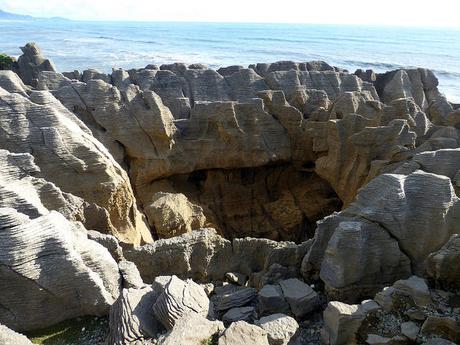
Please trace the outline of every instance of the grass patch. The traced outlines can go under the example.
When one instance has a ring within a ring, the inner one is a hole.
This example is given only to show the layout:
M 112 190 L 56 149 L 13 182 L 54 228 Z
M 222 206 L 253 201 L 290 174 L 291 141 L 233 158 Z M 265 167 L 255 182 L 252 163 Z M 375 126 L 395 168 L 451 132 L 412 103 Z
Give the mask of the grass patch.
M 33 343 L 39 345 L 77 345 L 98 344 L 103 342 L 107 336 L 108 332 L 108 319 L 106 318 L 91 317 L 87 316 L 65 321 L 45 329 L 39 330 L 26 334 Z
M 12 69 L 14 64 L 16 60 L 12 57 L 8 55 L 0 53 L 0 70 L 7 70 Z
M 201 345 L 218 345 L 218 340 L 219 336 L 218 333 L 216 333 L 209 338 L 201 342 Z

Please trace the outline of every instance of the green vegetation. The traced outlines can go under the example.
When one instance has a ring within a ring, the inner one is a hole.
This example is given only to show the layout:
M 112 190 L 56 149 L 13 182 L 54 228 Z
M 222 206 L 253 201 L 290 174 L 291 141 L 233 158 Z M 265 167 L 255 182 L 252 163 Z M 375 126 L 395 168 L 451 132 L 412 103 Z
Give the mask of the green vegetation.
M 108 322 L 107 318 L 89 317 L 82 317 L 80 318 L 65 321 L 51 327 L 26 334 L 33 343 L 39 345 L 82 345 L 102 343 L 108 335 Z
M 7 70 L 12 69 L 14 64 L 16 60 L 12 57 L 5 54 L 0 53 L 0 70 Z
M 217 345 L 218 343 L 218 339 L 219 337 L 217 333 L 215 334 L 209 338 L 201 342 L 201 345 Z

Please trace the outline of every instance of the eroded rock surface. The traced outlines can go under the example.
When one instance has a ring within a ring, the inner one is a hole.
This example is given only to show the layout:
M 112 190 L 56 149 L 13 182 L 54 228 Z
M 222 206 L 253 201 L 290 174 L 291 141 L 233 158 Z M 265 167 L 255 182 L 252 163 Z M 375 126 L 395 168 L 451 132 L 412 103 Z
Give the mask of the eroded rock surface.
M 66 319 L 83 315 L 105 315 L 118 296 L 120 279 L 118 266 L 105 248 L 93 241 L 88 240 L 84 228 L 68 221 L 62 215 L 55 211 L 33 219 L 10 208 L 1 208 L 0 217 L 0 287 L 2 291 L 0 298 L 0 319 L 3 324 L 17 331 L 27 331 L 46 327 Z
M 460 231 L 460 121 L 458 105 L 452 104 L 439 92 L 435 75 L 427 69 L 402 69 L 382 74 L 359 70 L 354 74 L 320 61 L 306 62 L 279 61 L 275 63 L 225 67 L 216 71 L 199 64 L 187 66 L 179 63 L 106 73 L 94 70 L 61 74 L 34 44 L 24 47 L 15 72 L 1 71 L 0 80 L 0 322 L 16 331 L 28 331 L 78 316 L 110 314 L 109 343 L 120 344 L 319 344 L 321 335 L 324 344 L 435 344 L 460 342 L 457 238 Z

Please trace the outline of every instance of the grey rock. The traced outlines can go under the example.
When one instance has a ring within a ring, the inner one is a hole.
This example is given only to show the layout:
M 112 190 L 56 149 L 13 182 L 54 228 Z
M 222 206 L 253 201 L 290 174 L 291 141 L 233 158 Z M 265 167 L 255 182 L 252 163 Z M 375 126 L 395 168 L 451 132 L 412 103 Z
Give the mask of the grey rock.
M 34 43 L 29 43 L 22 47 L 21 48 L 23 54 L 19 57 L 17 62 L 18 66 L 18 73 L 24 83 L 29 85 L 36 86 L 38 76 L 41 71 L 51 71 L 55 72 L 56 68 L 53 63 L 49 60 L 43 57 L 42 53 L 39 47 Z
M 80 80 L 81 78 L 81 73 L 77 70 L 75 70 L 71 72 L 63 72 L 62 74 L 67 78 L 73 80 Z
M 116 345 L 128 345 L 137 340 L 145 338 L 152 338 L 156 337 L 161 327 L 156 320 L 152 309 L 157 297 L 156 293 L 150 287 L 146 286 L 140 289 L 134 288 L 123 289 L 118 299 L 112 306 L 110 310 L 110 330 L 108 338 L 108 343 Z
M 242 288 L 230 293 L 224 294 L 220 297 L 218 302 L 214 308 L 218 311 L 223 311 L 231 309 L 237 307 L 241 307 L 247 305 L 253 301 L 257 296 L 257 291 L 252 288 Z
M 368 294 L 377 291 L 386 283 L 391 283 L 395 278 L 404 278 L 411 274 L 410 260 L 401 251 L 396 241 L 382 228 L 374 223 L 363 221 L 344 221 L 339 224 L 329 242 L 324 259 L 322 263 L 320 277 L 326 284 L 328 294 L 333 298 L 343 298 L 347 300 L 360 294 Z M 359 284 L 365 286 L 365 291 L 359 292 Z
M 258 292 L 259 309 L 261 314 L 284 313 L 289 313 L 289 305 L 286 301 L 284 297 L 280 285 L 266 285 Z
M 240 321 L 245 321 L 249 323 L 251 323 L 256 319 L 257 315 L 254 307 L 236 307 L 238 308 L 233 308 L 228 310 L 222 317 L 222 322 L 223 320 L 224 324 L 229 324 L 233 322 Z
M 433 335 L 442 337 L 455 343 L 458 343 L 460 340 L 460 326 L 458 322 L 455 318 L 446 316 L 429 316 L 423 324 L 421 329 L 421 333 L 425 335 Z
M 191 280 L 183 281 L 173 275 L 165 288 L 165 289 L 158 298 L 153 306 L 153 310 L 156 317 L 163 325 L 168 330 L 173 329 L 176 321 L 189 312 L 193 312 L 205 317 L 212 312 L 209 300 L 203 288 Z
M 392 340 L 391 338 L 385 337 L 375 334 L 369 334 L 366 340 L 366 344 L 373 345 L 382 345 L 391 344 Z
M 427 264 L 427 271 L 428 275 L 439 283 L 446 286 L 456 287 L 460 286 L 460 269 L 458 263 L 460 259 L 460 236 L 455 233 L 441 249 L 433 253 L 428 257 Z
M 119 269 L 122 276 L 123 282 L 123 287 L 126 289 L 133 288 L 140 289 L 145 285 L 135 264 L 129 261 L 125 260 L 121 260 L 118 264 Z
M 425 307 L 429 305 L 432 301 L 429 289 L 425 280 L 416 276 L 412 276 L 405 280 L 399 280 L 394 283 L 393 287 L 398 293 L 410 296 L 412 297 L 416 305 L 420 307 Z
M 0 87 L 4 89 L 6 91 L 10 93 L 16 93 L 20 94 L 24 96 L 27 96 L 27 92 L 28 90 L 27 86 L 23 84 L 22 80 L 19 78 L 17 74 L 10 70 L 1 70 L 0 73 Z
M 356 343 L 356 335 L 365 317 L 365 314 L 360 305 L 350 305 L 336 301 L 328 302 L 328 305 L 324 312 L 324 323 L 323 336 L 325 344 L 336 345 L 343 345 Z
M 209 339 L 225 329 L 221 321 L 211 321 L 196 313 L 187 313 L 178 319 L 175 324 L 174 328 L 164 335 L 162 335 L 158 338 L 157 345 L 199 345 L 208 343 Z
M 207 228 L 191 232 L 174 238 L 158 240 L 153 243 L 138 247 L 126 247 L 123 252 L 126 259 L 135 263 L 139 270 L 144 281 L 150 284 L 157 276 L 174 274 L 182 278 L 192 278 L 196 280 L 224 280 L 227 272 L 240 272 L 248 276 L 255 272 L 259 272 L 269 268 L 273 263 L 277 261 L 295 270 L 298 268 L 310 243 L 297 245 L 291 242 L 278 242 L 265 239 L 251 238 L 242 238 L 229 241 L 218 235 L 214 229 Z
M 278 313 L 263 317 L 255 323 L 267 332 L 268 340 L 270 345 L 285 345 L 290 344 L 290 340 L 296 333 L 299 328 L 297 321 L 293 318 L 284 314 Z
M 32 343 L 27 337 L 12 330 L 5 326 L 0 324 L 0 344 L 5 345 L 32 345 Z
M 54 184 L 63 192 L 72 194 L 81 198 L 87 202 L 96 205 L 91 213 L 91 217 L 84 217 L 95 225 L 99 222 L 111 225 L 107 231 L 120 236 L 123 240 L 133 243 L 141 243 L 143 238 L 147 242 L 152 240 L 150 233 L 137 211 L 136 202 L 127 175 L 114 160 L 104 147 L 91 135 L 91 131 L 73 114 L 69 111 L 50 93 L 46 91 L 33 91 L 28 98 L 15 93 L 0 94 L 0 125 L 4 130 L 0 136 L 0 146 L 4 149 L 14 153 L 29 152 L 33 153 L 34 163 L 40 170 L 39 176 Z M 88 223 L 84 223 L 89 229 L 94 228 Z M 106 209 L 108 216 L 102 208 Z M 113 202 L 115 197 L 118 202 Z
M 408 175 L 386 174 L 378 176 L 361 189 L 354 203 L 340 213 L 329 217 L 320 226 L 330 228 L 318 235 L 302 265 L 302 272 L 314 272 L 316 266 L 321 263 L 321 277 L 326 282 L 329 292 L 337 296 L 349 292 L 351 297 L 359 295 L 358 288 L 362 284 L 362 295 L 368 295 L 377 292 L 381 287 L 399 279 L 409 277 L 412 272 L 423 272 L 427 257 L 442 246 L 457 231 L 459 200 L 448 177 L 432 174 L 418 170 Z M 352 232 L 359 237 L 361 241 L 350 241 Z M 356 264 L 349 265 L 355 254 Z M 362 246 L 349 252 L 348 248 Z M 432 231 L 433 228 L 439 229 L 435 235 Z
M 281 287 L 284 297 L 288 303 L 293 314 L 298 318 L 304 317 L 305 316 L 319 307 L 319 298 L 317 293 L 308 285 L 298 279 L 293 278 L 291 279 L 284 280 L 279 283 Z
M 0 208 L 0 241 L 2 249 L 0 251 L 0 288 L 3 292 L 0 296 L 0 322 L 18 331 L 25 331 L 47 327 L 64 320 L 84 315 L 105 315 L 119 294 L 120 277 L 116 263 L 105 248 L 93 241 L 87 239 L 86 231 L 79 223 L 72 223 L 55 211 L 33 219 L 10 208 Z
M 411 340 L 415 340 L 420 331 L 420 327 L 415 323 L 411 321 L 409 321 L 401 324 L 401 334 L 402 334 Z
M 234 66 L 223 67 L 218 69 L 217 72 L 224 77 L 240 71 L 241 70 L 245 68 L 242 66 L 236 65 L 232 65 Z
M 37 89 L 42 90 L 56 90 L 62 87 L 67 86 L 72 84 L 71 80 L 66 77 L 62 74 L 57 72 L 51 71 L 44 71 L 39 73 L 38 78 L 37 85 Z
M 152 283 L 152 287 L 155 292 L 159 295 L 161 295 L 164 291 L 166 287 L 170 281 L 172 277 L 173 276 L 157 276 Z
M 92 230 L 88 230 L 88 238 L 100 244 L 106 248 L 110 253 L 115 260 L 118 261 L 122 260 L 123 256 L 122 249 L 117 238 L 113 235 L 105 234 Z
M 131 248 L 124 249 L 124 255 L 126 259 L 135 263 L 139 270 L 144 281 L 150 283 L 158 276 L 176 274 L 178 277 L 200 279 L 202 277 L 206 277 L 210 280 L 224 279 L 225 273 L 232 270 L 232 247 L 231 242 L 217 235 L 214 229 L 207 229 L 205 230 L 196 231 L 177 237 L 156 241 L 152 244 Z
M 258 326 L 248 324 L 244 321 L 239 321 L 232 324 L 224 331 L 219 338 L 218 345 L 269 345 L 267 336 L 267 332 Z
M 89 70 L 84 70 L 82 73 L 81 81 L 86 83 L 90 80 L 98 80 L 96 79 L 102 80 L 108 83 L 112 82 L 111 81 L 111 77 L 108 75 L 100 72 L 100 71 L 93 69 L 87 69 Z

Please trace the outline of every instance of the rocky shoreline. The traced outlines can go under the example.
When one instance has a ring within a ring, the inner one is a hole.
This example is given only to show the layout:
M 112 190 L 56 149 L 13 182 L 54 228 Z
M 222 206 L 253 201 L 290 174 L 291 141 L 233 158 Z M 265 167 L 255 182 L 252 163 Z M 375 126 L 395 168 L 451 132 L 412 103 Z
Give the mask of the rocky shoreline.
M 11 69 L 0 72 L 0 344 L 31 344 L 25 336 L 65 321 L 88 316 L 108 317 L 107 326 L 79 342 L 67 340 L 67 344 L 246 344 L 374 344 L 455 344 L 460 342 L 460 135 L 460 106 L 449 102 L 438 90 L 436 76 L 427 69 L 402 69 L 381 74 L 361 70 L 351 73 L 321 61 L 303 63 L 283 62 L 221 68 L 217 72 L 202 65 L 174 64 L 103 73 L 93 70 L 59 73 L 35 44 L 27 44 Z

